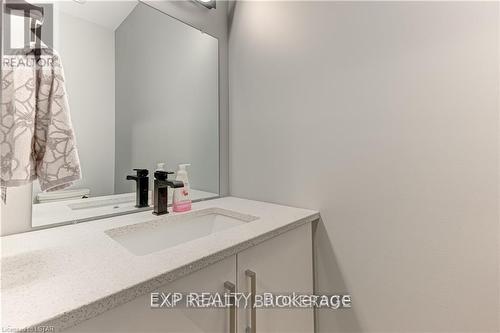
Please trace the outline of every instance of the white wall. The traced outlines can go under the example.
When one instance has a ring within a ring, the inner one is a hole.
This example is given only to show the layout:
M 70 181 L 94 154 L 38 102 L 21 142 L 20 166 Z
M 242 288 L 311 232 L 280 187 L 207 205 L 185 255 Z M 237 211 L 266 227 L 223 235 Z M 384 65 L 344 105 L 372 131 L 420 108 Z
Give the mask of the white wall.
M 0 199 L 0 235 L 2 236 L 31 230 L 31 205 L 32 185 L 25 185 L 20 187 L 10 188 L 7 191 L 7 204 L 4 204 Z
M 323 332 L 499 332 L 498 165 L 499 3 L 446 2 L 242 2 L 236 4 L 229 38 L 230 108 L 230 186 L 232 195 L 321 210 L 323 220 L 316 234 L 318 292 L 351 292 L 354 309 L 340 311 L 319 311 L 319 330 Z

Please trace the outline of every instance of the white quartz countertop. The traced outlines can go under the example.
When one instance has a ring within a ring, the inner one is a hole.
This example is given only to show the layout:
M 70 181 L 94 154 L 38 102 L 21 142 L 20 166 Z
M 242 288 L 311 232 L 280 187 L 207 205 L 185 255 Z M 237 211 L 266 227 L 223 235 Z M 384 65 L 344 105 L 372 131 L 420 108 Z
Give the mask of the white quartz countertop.
M 1 327 L 21 329 L 41 325 L 48 325 L 60 330 L 69 327 L 154 290 L 160 286 L 303 224 L 319 219 L 319 212 L 230 197 L 193 203 L 193 211 L 209 208 L 221 208 L 259 217 L 254 221 L 162 250 L 141 256 L 134 255 L 103 232 L 113 228 L 169 217 L 178 213 L 156 217 L 149 211 L 14 235 L 1 237 L 1 301 L 2 305 Z

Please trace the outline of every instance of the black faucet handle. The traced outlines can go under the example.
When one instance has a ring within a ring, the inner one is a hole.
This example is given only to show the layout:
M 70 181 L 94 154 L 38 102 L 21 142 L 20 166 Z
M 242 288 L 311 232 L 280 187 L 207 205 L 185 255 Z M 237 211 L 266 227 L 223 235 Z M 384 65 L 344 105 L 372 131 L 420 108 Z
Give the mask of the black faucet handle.
M 162 181 L 167 180 L 169 174 L 174 174 L 174 172 L 169 171 L 165 171 L 157 170 L 159 171 L 155 171 L 154 175 L 155 179 L 161 180 Z
M 148 176 L 149 172 L 149 170 L 148 169 L 144 169 L 134 168 L 133 170 L 137 172 L 137 177 L 144 177 Z
M 172 180 L 168 182 L 170 187 L 175 188 L 180 188 L 184 187 L 184 185 L 183 181 L 173 180 Z

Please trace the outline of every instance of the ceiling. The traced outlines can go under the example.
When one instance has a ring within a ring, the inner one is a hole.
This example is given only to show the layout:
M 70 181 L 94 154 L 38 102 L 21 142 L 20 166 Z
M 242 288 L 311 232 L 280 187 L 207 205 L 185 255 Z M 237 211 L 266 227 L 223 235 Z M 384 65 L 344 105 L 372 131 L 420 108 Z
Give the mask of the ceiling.
M 68 14 L 91 22 L 109 29 L 116 30 L 126 17 L 127 17 L 139 2 L 136 0 L 110 0 L 106 1 L 92 0 L 79 0 L 79 3 L 75 0 L 52 0 L 56 9 Z M 38 2 L 43 3 L 52 2 L 45 0 L 33 0 L 28 2 L 34 3 Z

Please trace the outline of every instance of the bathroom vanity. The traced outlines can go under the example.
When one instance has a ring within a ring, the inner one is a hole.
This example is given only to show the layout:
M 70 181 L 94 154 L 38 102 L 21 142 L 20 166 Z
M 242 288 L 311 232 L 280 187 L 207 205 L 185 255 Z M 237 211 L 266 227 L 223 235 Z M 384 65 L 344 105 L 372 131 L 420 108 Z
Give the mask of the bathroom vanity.
M 265 332 L 314 332 L 314 309 L 237 307 L 188 308 L 184 306 L 157 308 L 152 305 L 152 295 L 175 293 L 241 293 L 287 295 L 294 293 L 313 294 L 312 224 L 320 215 L 314 211 L 223 196 L 227 194 L 229 159 L 219 151 L 227 151 L 226 136 L 218 137 L 226 120 L 219 112 L 219 100 L 228 98 L 219 81 L 219 43 L 217 38 L 159 10 L 154 2 L 132 1 L 107 3 L 68 1 L 45 11 L 44 25 L 57 21 L 51 36 L 58 42 L 50 46 L 58 49 L 67 75 L 65 81 L 83 177 L 66 189 L 45 194 L 35 181 L 26 199 L 31 202 L 31 228 L 22 230 L 27 232 L 2 237 L 1 272 L 1 327 L 6 330 L 88 332 L 208 332 L 248 333 Z M 173 198 L 167 186 L 183 189 L 183 195 L 193 201 L 192 212 L 163 214 Z M 168 184 L 167 175 L 178 166 L 181 173 L 171 178 L 184 183 Z M 191 163 L 188 182 L 180 167 Z M 16 224 L 22 222 L 13 218 L 9 223 Z
M 228 292 L 289 294 L 293 292 L 313 294 L 312 223 L 320 218 L 318 212 L 229 197 L 195 203 L 191 212 L 158 216 L 143 212 L 78 224 L 3 237 L 2 242 L 2 268 L 3 326 L 22 328 L 41 326 L 53 326 L 57 330 L 72 332 L 93 332 L 98 331 L 121 332 L 146 332 L 151 331 L 180 332 L 312 332 L 314 328 L 313 309 L 247 309 L 230 307 L 226 308 L 151 308 L 151 293 Z

